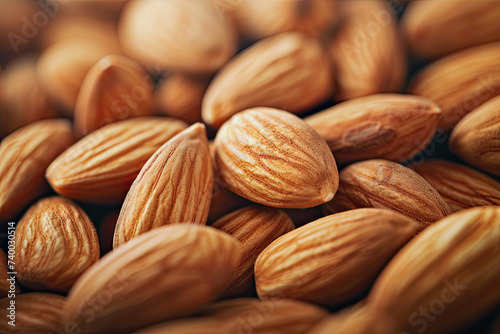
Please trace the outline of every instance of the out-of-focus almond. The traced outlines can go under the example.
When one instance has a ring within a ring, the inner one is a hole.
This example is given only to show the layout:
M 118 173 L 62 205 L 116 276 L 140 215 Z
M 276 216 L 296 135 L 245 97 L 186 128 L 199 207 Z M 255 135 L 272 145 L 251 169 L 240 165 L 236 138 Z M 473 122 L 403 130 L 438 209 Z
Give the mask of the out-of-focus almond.
M 409 93 L 426 97 L 439 105 L 442 111 L 438 127 L 446 131 L 450 130 L 469 112 L 491 98 L 500 94 L 500 42 L 496 42 L 471 48 L 455 53 L 431 63 L 418 73 L 411 81 L 408 89 Z
M 435 159 L 425 161 L 421 164 L 415 164 L 411 166 L 414 170 L 431 184 L 440 194 L 453 210 L 456 211 L 477 206 L 494 205 L 500 205 L 500 183 L 493 179 L 475 170 L 459 164 L 443 160 Z
M 326 52 L 318 41 L 301 33 L 295 32 L 281 34 L 261 40 L 233 59 L 221 70 L 210 84 L 202 103 L 202 118 L 208 124 L 218 128 L 234 114 L 245 109 L 255 107 L 270 107 L 283 109 L 296 113 L 304 111 L 327 99 L 331 94 L 333 83 L 329 61 Z
M 153 114 L 153 84 L 152 79 L 143 67 L 138 63 L 123 56 L 113 56 L 105 56 L 91 68 L 85 77 L 81 86 L 76 103 L 74 115 L 74 129 L 77 137 L 82 137 L 110 123 L 130 118 L 142 116 L 149 116 Z
M 339 31 L 332 40 L 329 50 L 336 69 L 337 85 L 336 99 L 345 100 L 376 93 L 389 92 L 397 92 L 403 89 L 406 72 L 406 56 L 397 27 L 397 18 L 389 11 L 385 1 L 359 0 L 357 1 L 346 1 L 340 2 L 345 12 Z
M 255 275 L 257 291 L 261 298 L 291 298 L 304 300 L 327 306 L 339 306 L 354 299 L 367 290 L 388 260 L 414 235 L 419 227 L 417 223 L 404 216 L 389 210 L 369 208 L 353 210 L 325 217 L 296 229 L 277 239 L 260 254 L 255 264 Z
M 8 298 L 4 298 L 0 300 L 0 315 L 3 320 L 0 323 L 0 332 L 14 334 L 27 334 L 25 333 L 36 334 L 59 333 L 64 329 L 61 322 L 62 318 L 62 313 L 66 306 L 66 298 L 54 294 L 34 292 L 25 294 L 17 295 L 15 299 L 15 327 L 9 324 L 10 320 L 9 315 L 11 314 L 9 309 L 12 299 Z
M 171 139 L 159 148 L 144 165 L 128 192 L 124 202 L 116 225 L 113 244 L 114 249 L 145 232 L 165 225 L 187 223 L 205 224 L 207 220 L 213 182 L 213 169 L 204 124 L 196 123 Z
M 420 56 L 429 57 L 436 57 L 470 47 L 500 40 L 500 2 L 496 1 L 484 0 L 471 1 L 467 0 L 449 1 L 441 0 L 433 1 L 415 1 L 408 5 L 402 19 L 402 27 L 412 52 Z
M 37 4 L 29 1 L 0 1 L 0 49 L 3 55 L 4 56 L 12 57 L 27 49 L 36 45 L 36 40 L 24 38 L 24 33 L 27 29 L 26 21 L 31 20 L 37 12 L 39 10 Z M 29 30 L 30 33 L 33 33 Z
M 230 282 L 224 296 L 239 296 L 254 290 L 254 263 L 258 256 L 269 244 L 282 235 L 294 229 L 294 224 L 286 214 L 282 211 L 277 209 L 255 206 L 251 206 L 233 212 L 217 220 L 212 226 L 235 237 L 241 243 L 242 249 L 242 257 Z
M 500 95 L 483 104 L 464 117 L 457 125 L 450 136 L 449 145 L 450 150 L 472 165 L 484 171 L 500 176 Z
M 228 189 L 256 203 L 279 208 L 308 208 L 330 201 L 336 193 L 338 186 L 338 172 L 334 158 L 326 142 L 305 122 L 291 113 L 271 108 L 253 108 L 237 114 L 222 126 L 215 139 L 215 160 L 220 172 L 221 180 L 226 184 Z
M 337 193 L 333 200 L 325 205 L 325 212 L 332 213 L 366 207 L 387 208 L 396 211 L 419 222 L 421 229 L 453 212 L 449 206 L 434 188 L 423 178 L 412 170 L 397 163 L 380 159 L 373 159 L 352 164 L 340 171 L 340 185 Z
M 0 147 L 0 155 L 2 163 L 0 165 L 0 221 L 5 221 L 19 214 L 24 207 L 43 193 L 48 189 L 45 179 L 45 171 L 52 161 L 74 141 L 69 121 L 61 119 L 50 119 L 36 122 L 19 129 L 2 140 Z
M 390 94 L 377 94 L 350 100 L 308 117 L 304 120 L 312 127 L 326 140 L 339 164 L 344 164 L 354 161 L 375 158 L 381 158 L 399 162 L 406 161 L 421 150 L 431 139 L 437 126 L 440 112 L 440 108 L 432 102 L 424 98 L 417 96 Z
M 288 299 L 280 300 L 262 300 L 250 298 L 241 298 L 217 302 L 202 311 L 201 316 L 192 318 L 181 319 L 163 323 L 139 331 L 136 333 L 161 334 L 159 333 L 180 334 L 192 333 L 203 334 L 238 333 L 266 334 L 275 333 L 298 334 L 306 333 L 309 329 L 328 315 L 326 310 L 318 306 L 301 301 Z
M 50 197 L 41 200 L 32 206 L 21 219 L 16 229 L 16 264 L 17 278 L 22 285 L 35 289 L 51 290 L 63 292 L 67 292 L 80 275 L 95 262 L 99 259 L 99 242 L 95 228 L 90 220 L 83 210 L 71 201 L 60 197 Z
M 119 203 L 124 199 L 131 185 L 145 163 L 158 148 L 171 138 L 186 128 L 187 124 L 179 120 L 159 117 L 141 117 L 110 124 L 92 133 L 76 143 L 54 160 L 47 170 L 46 176 L 53 189 L 61 195 L 84 201 L 102 203 Z
M 327 334 L 338 333 L 361 334 L 363 333 L 359 330 L 365 325 L 367 311 L 366 300 L 361 300 L 361 301 L 351 306 L 343 308 L 340 310 L 326 317 L 316 324 L 307 334 Z M 370 333 L 377 333 L 376 330 Z
M 167 69 L 193 73 L 215 72 L 236 52 L 236 31 L 230 21 L 218 16 L 217 12 L 209 1 L 159 0 L 150 0 L 148 1 L 130 1 L 124 9 L 120 20 L 119 35 L 123 48 L 130 56 L 157 70 Z
M 65 322 L 74 324 L 84 332 L 99 333 L 115 333 L 130 332 L 161 321 L 192 314 L 217 297 L 226 287 L 240 258 L 240 245 L 234 238 L 214 228 L 189 224 L 166 226 L 147 232 L 106 255 L 97 263 L 86 271 L 80 278 L 69 293 L 68 304 L 65 310 Z M 102 296 L 108 296 L 104 303 Z

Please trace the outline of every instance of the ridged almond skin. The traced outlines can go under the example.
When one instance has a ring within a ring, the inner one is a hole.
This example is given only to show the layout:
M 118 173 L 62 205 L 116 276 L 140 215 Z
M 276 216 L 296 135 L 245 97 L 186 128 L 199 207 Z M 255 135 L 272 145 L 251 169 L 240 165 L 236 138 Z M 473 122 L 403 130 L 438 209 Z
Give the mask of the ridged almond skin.
M 329 0 L 290 0 L 288 1 L 242 1 L 235 6 L 233 11 L 233 15 L 240 31 L 245 36 L 252 39 L 259 39 L 280 33 L 290 31 L 301 31 L 312 35 L 319 36 L 336 23 L 338 14 L 337 11 L 337 2 Z
M 130 59 L 123 56 L 110 55 L 99 60 L 88 72 L 83 81 L 77 97 L 74 115 L 74 128 L 76 136 L 80 138 L 108 124 L 118 121 L 135 117 L 150 116 L 154 113 L 153 100 L 153 81 L 142 65 Z
M 36 122 L 28 125 L 12 133 L 1 141 L 0 150 L 1 163 L 0 168 L 0 221 L 6 221 L 16 216 L 28 204 L 46 191 L 48 187 L 44 176 L 47 168 L 56 157 L 74 142 L 71 126 L 69 120 L 59 119 L 50 119 Z
M 80 278 L 69 293 L 68 305 L 65 311 L 65 323 L 73 323 L 85 333 L 128 333 L 161 321 L 193 314 L 217 297 L 226 287 L 240 259 L 240 245 L 234 238 L 213 228 L 199 225 L 184 224 L 161 227 L 153 231 L 147 232 L 106 255 Z M 107 297 L 106 302 L 101 301 Z
M 221 179 L 231 191 L 254 202 L 268 206 L 280 208 L 308 208 L 330 201 L 336 193 L 338 186 L 338 172 L 334 158 L 326 142 L 305 122 L 291 113 L 271 108 L 253 108 L 237 114 L 222 126 L 215 139 L 215 160 L 221 175 Z
M 0 299 L 0 315 L 3 319 L 0 323 L 0 332 L 14 334 L 27 334 L 25 333 L 36 334 L 59 333 L 64 329 L 61 322 L 63 310 L 66 306 L 66 298 L 58 295 L 46 293 L 35 292 L 15 296 L 15 326 L 12 326 L 7 323 L 12 320 L 8 316 L 11 311 L 6 309 L 10 306 L 11 298 L 6 298 Z
M 9 259 L 4 251 L 0 249 L 0 298 L 7 297 L 10 290 L 11 283 L 7 280 L 12 276 L 7 272 L 12 272 L 9 268 L 8 263 Z M 20 292 L 19 286 L 14 281 L 14 290 L 16 294 L 19 294 Z M 12 258 L 11 257 L 11 261 L 16 259 Z M 14 271 L 16 266 L 13 265 Z
M 369 208 L 354 210 L 324 217 L 294 230 L 277 239 L 260 254 L 255 264 L 255 275 L 257 291 L 260 298 L 291 298 L 304 300 L 325 306 L 340 306 L 352 300 L 368 289 L 386 263 L 407 241 L 413 237 L 419 227 L 417 223 L 406 217 L 389 210 Z
M 436 104 L 424 98 L 417 96 L 394 94 L 376 94 L 350 100 L 305 118 L 306 123 L 313 127 L 327 142 L 335 157 L 337 163 L 342 165 L 355 161 L 376 158 L 381 158 L 398 162 L 406 161 L 425 147 L 432 137 L 436 129 L 441 110 Z
M 269 244 L 282 235 L 293 230 L 295 228 L 293 223 L 289 217 L 282 211 L 278 209 L 255 206 L 243 208 L 226 215 L 215 222 L 211 226 L 229 234 L 238 240 L 242 247 L 242 257 L 229 284 L 227 289 L 224 294 L 225 297 L 231 297 L 244 295 L 254 290 L 254 264 L 258 256 Z
M 472 165 L 482 170 L 495 175 L 500 176 L 500 96 L 497 96 L 478 107 L 462 119 L 456 126 L 451 134 L 449 141 L 449 149 L 460 157 Z
M 338 32 L 332 40 L 329 47 L 329 53 L 335 65 L 336 73 L 337 90 L 335 96 L 336 100 L 346 100 L 367 95 L 386 92 L 397 92 L 402 90 L 407 70 L 406 55 L 397 26 L 397 19 L 387 8 L 387 4 L 383 1 L 360 0 L 358 1 L 344 1 L 340 2 L 345 13 Z
M 234 114 L 246 109 L 256 107 L 270 107 L 283 109 L 295 113 L 304 111 L 327 99 L 331 94 L 333 83 L 332 72 L 326 52 L 318 41 L 304 34 L 296 32 L 287 32 L 259 41 L 231 60 L 217 75 L 210 84 L 208 88 L 202 103 L 202 117 L 205 122 L 213 127 L 218 128 Z
M 213 169 L 204 124 L 196 123 L 178 134 L 159 148 L 144 165 L 129 191 L 122 206 L 115 230 L 113 243 L 113 247 L 116 248 L 143 233 L 164 225 L 185 223 L 206 224 L 213 184 Z
M 455 163 L 443 160 L 433 159 L 424 161 L 422 164 L 415 164 L 410 167 L 425 179 L 439 192 L 441 196 L 455 212 L 464 209 L 478 206 L 495 205 L 500 205 L 500 183 L 494 179 L 487 176 L 471 168 Z
M 61 197 L 49 197 L 39 201 L 28 210 L 19 222 L 16 229 L 16 264 L 17 278 L 22 285 L 35 289 L 67 292 L 82 273 L 99 259 L 99 243 L 95 227 L 82 209 L 71 201 Z
M 402 27 L 411 50 L 414 54 L 429 58 L 436 57 L 477 45 L 500 41 L 500 5 L 499 1 L 481 0 L 474 1 L 462 0 L 454 1 L 438 0 L 436 1 L 415 1 L 408 5 L 402 18 Z
M 175 135 L 187 128 L 187 124 L 179 120 L 161 117 L 139 117 L 110 124 L 90 134 L 76 143 L 54 160 L 47 170 L 46 177 L 54 190 L 64 196 L 82 201 L 100 203 L 120 203 L 125 197 L 131 185 L 145 163 L 158 148 Z
M 136 333 L 161 334 L 159 333 L 180 334 L 193 333 L 202 334 L 239 333 L 266 334 L 275 333 L 298 334 L 306 333 L 309 329 L 328 315 L 326 310 L 318 306 L 304 302 L 290 299 L 276 300 L 261 300 L 253 298 L 241 298 L 217 302 L 204 309 L 199 317 L 181 319 L 163 323 L 139 331 Z
M 324 206 L 326 213 L 332 213 L 367 207 L 392 209 L 420 223 L 420 230 L 453 212 L 453 211 L 436 190 L 423 178 L 414 171 L 397 163 L 380 159 L 373 159 L 352 164 L 340 171 L 340 185 L 337 193 L 333 200 Z
M 370 308 L 365 333 L 398 333 L 404 330 L 412 332 L 426 325 L 425 330 L 430 333 L 448 333 L 466 328 L 500 304 L 500 265 L 500 249 L 499 245 L 500 235 L 500 207 L 488 206 L 468 209 L 452 214 L 431 226 L 411 241 L 394 257 L 381 274 L 374 285 L 367 299 Z M 372 331 L 377 325 L 383 327 L 376 331 Z
M 411 81 L 408 88 L 408 93 L 423 96 L 438 104 L 442 110 L 438 127 L 448 132 L 469 112 L 488 100 L 500 94 L 500 42 L 474 47 L 457 52 L 433 62 L 422 69 Z
M 236 51 L 237 44 L 235 28 L 230 21 L 219 16 L 214 7 L 209 1 L 159 0 L 152 0 L 148 1 L 130 1 L 123 10 L 120 20 L 119 29 L 119 35 L 120 41 L 126 53 L 133 58 L 158 70 L 172 70 L 178 72 L 201 73 L 208 73 L 215 72 L 231 58 Z
M 86 74 L 95 63 L 105 56 L 112 54 L 119 54 L 122 52 L 116 49 L 116 46 L 101 43 L 100 42 L 82 38 L 78 39 L 65 40 L 50 46 L 43 51 L 38 61 L 37 68 L 37 74 L 40 85 L 51 101 L 55 104 L 62 107 L 65 116 L 72 118 L 79 90 Z
M 0 122 L 2 125 L 0 129 L 0 137 L 6 136 L 16 130 L 33 122 L 44 119 L 57 117 L 55 109 L 49 102 L 38 83 L 36 75 L 36 57 L 33 55 L 25 55 L 17 58 L 8 65 L 4 70 L 1 76 L 0 109 Z

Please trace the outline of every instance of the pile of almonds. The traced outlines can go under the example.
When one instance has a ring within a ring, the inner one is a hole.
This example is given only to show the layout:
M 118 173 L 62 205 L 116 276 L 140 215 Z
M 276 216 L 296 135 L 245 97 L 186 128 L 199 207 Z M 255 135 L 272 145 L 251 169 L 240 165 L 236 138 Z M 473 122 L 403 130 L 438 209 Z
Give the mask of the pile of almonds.
M 334 0 L 5 0 L 0 2 L 0 298 L 0 333 L 154 333 L 213 334 L 226 333 L 309 334 L 499 333 L 500 321 L 500 0 L 419 1 L 377 0 L 338 1 Z

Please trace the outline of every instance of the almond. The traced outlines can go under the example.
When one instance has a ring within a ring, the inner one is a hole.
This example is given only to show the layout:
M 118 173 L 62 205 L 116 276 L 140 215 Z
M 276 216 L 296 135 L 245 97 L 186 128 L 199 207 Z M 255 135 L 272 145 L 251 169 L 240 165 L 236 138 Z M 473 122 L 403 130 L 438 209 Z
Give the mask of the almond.
M 216 302 L 201 312 L 201 316 L 171 321 L 160 324 L 138 331 L 137 333 L 159 334 L 164 333 L 175 334 L 198 333 L 210 334 L 231 333 L 241 333 L 264 334 L 276 333 L 299 334 L 305 333 L 315 324 L 327 316 L 328 312 L 320 307 L 302 301 L 292 300 L 262 300 L 251 298 L 242 298 Z
M 359 334 L 363 333 L 361 329 L 365 326 L 367 310 L 366 300 L 361 300 L 361 301 L 351 306 L 342 309 L 326 317 L 316 324 L 307 334 L 325 334 L 340 333 Z M 369 333 L 379 333 L 374 331 Z
M 482 170 L 500 177 L 500 95 L 478 107 L 460 121 L 453 131 L 449 140 L 449 146 L 450 150 L 472 165 Z
M 493 97 L 500 94 L 500 41 L 467 49 L 450 55 L 434 62 L 422 69 L 411 81 L 408 89 L 409 93 L 426 97 L 441 106 L 442 112 L 438 127 L 444 130 L 449 131 L 469 112 Z
M 185 224 L 167 226 L 145 233 L 108 254 L 84 273 L 69 293 L 68 304 L 65 310 L 65 323 L 71 324 L 85 332 L 100 333 L 113 333 L 130 332 L 161 321 L 193 314 L 220 294 L 226 287 L 240 258 L 240 247 L 238 242 L 230 236 L 213 228 L 197 225 Z
M 12 298 L 5 298 L 0 300 L 0 315 L 2 319 L 0 323 L 0 332 L 4 333 L 19 334 L 27 333 L 34 334 L 60 333 L 63 328 L 61 323 L 63 310 L 66 306 L 66 298 L 58 295 L 46 293 L 35 292 L 25 294 L 17 295 L 15 299 L 15 309 L 14 313 L 15 319 L 15 326 L 10 325 L 11 318 L 8 316 L 12 313 L 8 309 L 11 305 Z
M 213 171 L 204 124 L 196 123 L 171 139 L 158 149 L 145 164 L 130 189 L 124 202 L 116 225 L 113 246 L 115 248 L 141 234 L 164 225 L 186 223 L 205 224 L 207 219 L 213 183 Z
M 260 298 L 291 298 L 304 300 L 327 306 L 338 306 L 351 301 L 369 288 L 384 265 L 416 232 L 419 225 L 407 217 L 389 210 L 368 208 L 354 210 L 325 217 L 305 225 L 278 238 L 259 255 L 255 264 L 255 275 L 257 290 Z
M 384 1 L 359 0 L 361 1 L 347 1 L 341 2 L 345 15 L 338 32 L 332 40 L 329 48 L 330 56 L 335 64 L 337 80 L 337 90 L 335 98 L 339 100 L 345 100 L 376 93 L 400 91 L 403 87 L 406 74 L 406 55 L 397 28 L 397 18 L 392 15 Z
M 27 205 L 47 190 L 47 185 L 44 177 L 46 169 L 53 160 L 74 141 L 69 121 L 61 119 L 51 119 L 36 122 L 19 129 L 2 140 L 0 147 L 0 155 L 2 162 L 0 166 L 0 221 L 5 221 L 15 217 Z
M 300 0 L 290 0 L 288 1 L 267 1 L 263 2 L 253 1 L 239 1 L 234 7 L 234 17 L 240 30 L 243 35 L 253 39 L 259 39 L 287 31 L 300 31 L 315 35 L 319 35 L 323 33 L 335 23 L 337 18 L 337 2 L 328 0 L 312 0 L 308 1 Z
M 123 56 L 106 56 L 100 60 L 89 70 L 82 83 L 76 102 L 74 118 L 74 126 L 76 135 L 81 138 L 103 126 L 117 121 L 140 116 L 149 116 L 153 114 L 153 84 L 152 79 L 143 67 L 138 63 Z
M 455 1 L 438 0 L 434 1 L 414 1 L 405 10 L 402 21 L 402 26 L 412 52 L 422 57 L 436 57 L 470 47 L 500 40 L 500 5 L 499 1 L 486 1 L 482 0 L 476 1 L 461 0 Z
M 423 164 L 415 164 L 411 166 L 412 168 L 435 188 L 454 211 L 456 211 L 477 206 L 494 205 L 500 205 L 500 183 L 493 179 L 475 170 L 459 164 L 437 159 L 425 160 Z
M 242 256 L 240 261 L 224 295 L 227 296 L 237 296 L 246 294 L 254 290 L 254 264 L 257 257 L 269 244 L 282 235 L 294 229 L 294 224 L 286 214 L 282 211 L 277 209 L 255 206 L 251 206 L 236 211 L 226 215 L 215 222 L 212 226 L 235 237 L 241 243 L 242 249 Z
M 412 170 L 397 163 L 380 159 L 374 159 L 351 164 L 340 172 L 340 186 L 334 199 L 325 206 L 325 212 L 332 213 L 366 207 L 385 208 L 391 209 L 411 218 L 419 223 L 421 229 L 453 212 L 449 206 L 432 186 L 423 178 Z
M 253 108 L 237 114 L 222 126 L 215 139 L 215 160 L 221 174 L 221 180 L 226 184 L 228 189 L 256 203 L 279 208 L 305 208 L 319 205 L 331 200 L 338 189 L 338 172 L 334 158 L 326 143 L 309 125 L 293 114 L 280 110 L 268 108 Z
M 84 201 L 102 203 L 119 203 L 124 199 L 131 185 L 145 163 L 156 150 L 169 139 L 186 128 L 186 124 L 182 121 L 169 118 L 153 117 L 142 117 L 122 121 L 108 125 L 96 131 L 79 141 L 54 160 L 47 170 L 46 176 L 53 189 L 61 195 Z
M 0 1 L 0 49 L 2 52 L 3 59 L 17 55 L 21 52 L 37 44 L 31 39 L 27 39 L 23 37 L 26 26 L 26 22 L 21 18 L 32 18 L 39 10 L 37 4 L 27 1 Z
M 15 265 L 12 265 L 12 267 L 9 267 L 9 260 L 5 252 L 0 249 L 0 298 L 7 297 L 12 288 L 15 293 L 19 293 L 20 291 L 19 287 L 15 281 L 8 281 L 13 277 L 10 277 L 16 274 L 7 274 L 12 271 L 11 269 L 15 270 Z M 11 259 L 14 260 L 14 254 L 11 253 Z
M 207 1 L 161 0 L 151 0 L 149 1 L 133 1 L 128 3 L 124 9 L 120 21 L 119 34 L 120 40 L 126 52 L 132 57 L 140 61 L 144 64 L 158 69 L 169 69 L 178 71 L 195 73 L 216 72 L 237 50 L 236 31 L 229 21 L 220 19 L 211 3 Z
M 22 285 L 35 289 L 50 290 L 64 292 L 68 291 L 79 276 L 91 265 L 99 259 L 99 244 L 95 228 L 90 220 L 83 210 L 74 203 L 61 197 L 50 197 L 41 200 L 32 206 L 21 219 L 16 229 L 16 262 L 17 278 Z
M 432 102 L 422 97 L 408 95 L 388 94 L 376 94 L 350 100 L 308 117 L 304 120 L 310 125 L 325 139 L 333 153 L 337 162 L 342 165 L 354 161 L 375 158 L 380 158 L 400 162 L 407 160 L 423 149 L 433 136 L 439 118 L 440 108 Z
M 300 33 L 290 32 L 267 38 L 256 43 L 230 61 L 217 75 L 209 86 L 202 105 L 202 115 L 204 122 L 214 127 L 218 128 L 234 114 L 248 108 L 257 107 L 271 107 L 283 109 L 296 113 L 305 111 L 328 98 L 331 94 L 333 82 L 329 61 L 325 51 L 319 41 Z

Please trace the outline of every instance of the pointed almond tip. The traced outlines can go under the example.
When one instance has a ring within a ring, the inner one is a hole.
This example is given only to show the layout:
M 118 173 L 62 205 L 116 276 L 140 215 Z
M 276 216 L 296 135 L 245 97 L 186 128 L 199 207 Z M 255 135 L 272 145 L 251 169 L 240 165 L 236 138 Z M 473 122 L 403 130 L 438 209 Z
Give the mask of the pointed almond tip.
M 333 199 L 334 195 L 333 191 L 332 193 L 331 191 L 324 199 L 324 201 L 325 203 L 331 201 Z
M 206 128 L 204 124 L 199 122 L 197 122 L 189 127 L 189 128 L 185 130 L 185 132 L 190 134 L 191 137 L 206 137 Z

